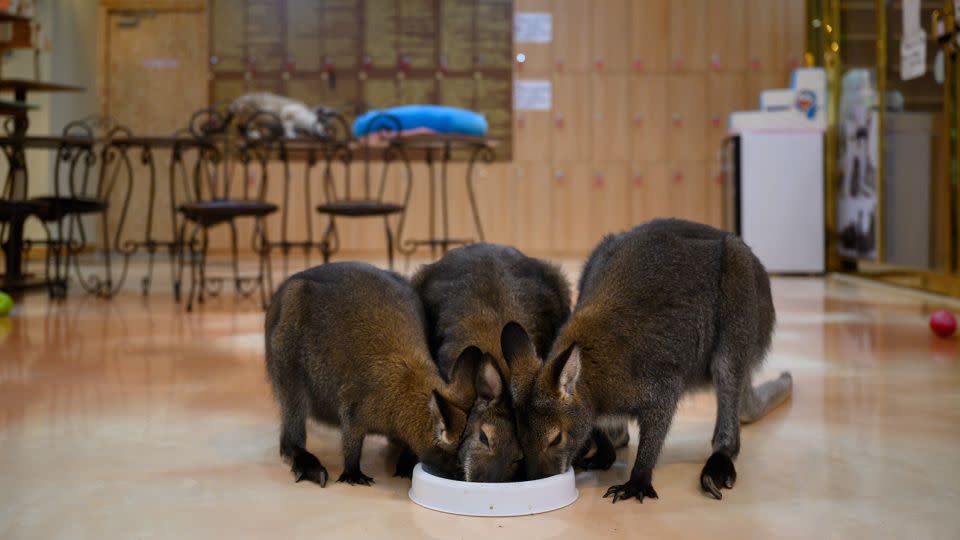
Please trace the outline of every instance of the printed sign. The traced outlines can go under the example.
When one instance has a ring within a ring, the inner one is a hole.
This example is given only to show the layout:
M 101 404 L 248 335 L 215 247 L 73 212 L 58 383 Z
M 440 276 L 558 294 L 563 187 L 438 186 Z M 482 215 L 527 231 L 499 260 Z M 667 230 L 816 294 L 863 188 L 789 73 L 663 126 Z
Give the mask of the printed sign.
M 515 14 L 514 27 L 514 41 L 517 43 L 550 43 L 552 40 L 552 13 L 530 12 L 518 12 Z
M 917 33 L 910 35 L 904 35 L 901 40 L 901 79 L 905 81 L 915 79 L 923 76 L 926 72 L 926 54 L 927 44 L 926 33 L 921 30 Z
M 516 80 L 514 83 L 514 110 L 521 110 L 548 111 L 552 109 L 552 85 L 550 80 Z

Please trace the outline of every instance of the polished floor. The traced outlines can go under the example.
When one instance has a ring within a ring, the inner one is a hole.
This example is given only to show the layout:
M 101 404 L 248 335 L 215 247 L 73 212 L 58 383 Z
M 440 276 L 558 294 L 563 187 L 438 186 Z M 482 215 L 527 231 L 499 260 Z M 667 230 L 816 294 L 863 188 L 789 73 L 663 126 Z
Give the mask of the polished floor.
M 717 502 L 699 493 L 697 478 L 710 450 L 714 405 L 711 393 L 686 398 L 671 430 L 653 480 L 661 499 L 612 505 L 601 493 L 627 476 L 636 446 L 622 452 L 612 471 L 577 474 L 580 499 L 570 507 L 547 514 L 516 518 L 465 518 L 425 510 L 407 500 L 408 481 L 391 478 L 393 455 L 382 440 L 367 441 L 362 466 L 378 482 L 372 487 L 296 485 L 277 453 L 278 422 L 263 368 L 262 313 L 253 301 L 217 298 L 188 315 L 159 284 L 149 298 L 128 290 L 110 302 L 77 295 L 62 303 L 51 303 L 41 293 L 25 297 L 9 319 L 0 319 L 0 535 L 1 539 L 206 538 L 523 538 L 680 537 L 703 538 L 959 538 L 960 532 L 960 363 L 957 340 L 935 339 L 925 324 L 939 300 L 851 279 L 774 279 L 779 325 L 764 377 L 790 369 L 795 380 L 794 398 L 761 422 L 744 428 L 737 486 Z M 315 426 L 307 444 L 337 477 L 340 467 L 338 432 Z

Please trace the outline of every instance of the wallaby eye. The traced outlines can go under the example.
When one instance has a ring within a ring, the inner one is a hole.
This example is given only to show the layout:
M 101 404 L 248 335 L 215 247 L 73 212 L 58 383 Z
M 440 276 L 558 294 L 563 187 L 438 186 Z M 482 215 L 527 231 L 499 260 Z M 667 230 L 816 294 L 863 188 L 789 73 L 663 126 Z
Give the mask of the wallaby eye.
M 558 432 L 558 433 L 554 439 L 550 442 L 549 446 L 552 447 L 558 446 L 561 443 L 562 439 L 562 432 Z
M 479 435 L 479 439 L 482 444 L 489 448 L 490 444 L 488 438 L 486 434 L 483 430 L 480 430 Z

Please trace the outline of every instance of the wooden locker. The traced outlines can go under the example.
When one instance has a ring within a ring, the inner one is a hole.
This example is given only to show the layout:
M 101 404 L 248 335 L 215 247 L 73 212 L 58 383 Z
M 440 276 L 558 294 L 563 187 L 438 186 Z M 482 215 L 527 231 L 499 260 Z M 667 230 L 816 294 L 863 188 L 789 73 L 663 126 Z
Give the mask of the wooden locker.
M 600 73 L 627 73 L 630 68 L 629 54 L 630 50 L 630 13 L 628 0 L 605 0 L 592 3 L 592 53 L 590 58 L 593 71 Z
M 745 99 L 745 104 L 748 110 L 757 109 L 759 106 L 760 94 L 765 90 L 788 88 L 789 84 L 789 74 L 784 71 L 766 71 L 764 72 L 749 72 L 746 74 L 744 87 Z
M 553 152 L 557 159 L 568 161 L 585 161 L 590 159 L 591 154 L 590 125 L 591 121 L 590 92 L 590 78 L 579 74 L 566 74 L 556 76 L 554 80 L 553 134 Z
M 549 111 L 535 111 L 523 110 L 514 112 L 514 149 L 514 159 L 521 161 L 550 161 L 552 157 L 553 140 L 555 119 L 553 114 Z
M 722 173 L 721 161 L 718 159 L 713 159 L 707 162 L 706 179 L 706 195 L 705 199 L 706 213 L 706 218 L 705 223 L 721 229 L 725 229 L 725 224 L 723 218 L 723 185 L 724 179 Z
M 608 75 L 595 75 L 591 77 L 593 110 L 590 121 L 593 156 L 595 160 L 605 161 L 616 160 L 627 160 L 630 147 L 630 123 L 628 102 L 629 86 L 629 75 L 610 74 Z
M 669 136 L 670 131 L 670 117 L 668 103 L 668 76 L 658 75 L 630 76 L 629 101 L 629 122 L 631 134 L 631 159 L 639 161 L 654 161 L 666 159 L 667 149 L 672 140 Z
M 806 0 L 780 0 L 785 2 L 784 13 L 785 30 L 784 35 L 784 63 L 781 68 L 792 71 L 802 66 L 804 53 L 806 49 L 806 34 L 808 22 L 806 12 Z
M 515 232 L 513 236 L 516 246 L 521 250 L 532 253 L 542 253 L 551 250 L 551 233 L 553 226 L 551 192 L 553 188 L 550 163 L 545 162 L 515 162 L 512 169 L 515 198 L 516 217 Z
M 558 73 L 585 73 L 591 69 L 591 22 L 595 3 L 591 0 L 555 0 L 554 5 L 554 70 Z
M 704 160 L 706 155 L 706 136 L 709 123 L 706 112 L 706 74 L 668 75 L 668 108 L 669 120 L 667 155 L 670 160 Z
M 781 63 L 784 56 L 783 51 L 783 42 L 785 26 L 784 19 L 785 6 L 781 0 L 747 0 L 747 57 L 748 67 L 751 71 L 760 72 L 781 69 Z
M 676 161 L 670 163 L 667 170 L 668 178 L 668 207 L 671 217 L 679 218 L 704 223 L 707 218 L 706 204 L 707 194 L 707 188 L 704 176 L 706 171 L 705 161 Z
M 747 56 L 746 52 L 747 42 L 746 34 L 753 29 L 747 27 L 746 0 L 728 0 L 718 1 L 714 0 L 707 2 L 706 21 L 706 51 L 708 66 L 711 71 L 743 71 L 747 65 Z
M 552 72 L 555 59 L 554 45 L 558 36 L 554 27 L 553 40 L 549 43 L 520 43 L 514 42 L 514 64 L 516 72 L 523 76 L 539 76 L 546 75 Z M 515 6 L 515 13 L 531 12 L 544 13 L 552 13 L 552 0 L 517 0 Z M 524 61 L 520 62 L 521 53 Z
M 552 251 L 561 254 L 585 254 L 591 247 L 591 233 L 588 222 L 590 209 L 589 202 L 591 196 L 592 168 L 589 163 L 581 162 L 554 163 L 552 175 L 551 202 L 552 213 L 551 240 Z
M 706 35 L 708 23 L 706 15 L 708 0 L 672 0 L 670 8 L 670 34 L 669 38 L 671 70 L 676 71 L 704 71 L 707 66 Z
M 508 163 L 477 163 L 474 184 L 480 216 L 486 241 L 511 245 L 515 243 L 515 224 L 519 212 L 516 199 L 516 189 L 512 173 L 512 165 Z M 465 198 L 460 210 L 467 227 L 465 236 L 479 241 L 468 202 Z
M 714 159 L 720 150 L 720 146 L 728 131 L 729 116 L 731 112 L 756 108 L 750 106 L 745 98 L 745 75 L 741 73 L 719 72 L 707 74 L 707 114 L 709 123 L 707 139 L 707 155 L 708 159 Z
M 636 73 L 657 73 L 667 71 L 670 67 L 670 28 L 671 0 L 635 0 L 631 2 L 630 17 L 631 24 L 630 41 L 630 60 L 632 70 Z
M 588 230 L 587 239 L 588 243 L 587 250 L 591 250 L 605 235 L 612 233 L 618 233 L 625 230 L 630 220 L 630 209 L 628 165 L 626 162 L 606 162 L 604 163 L 594 163 L 589 181 L 589 196 L 585 203 L 589 206 L 588 221 L 582 225 Z
M 666 163 L 662 162 L 634 162 L 631 166 L 629 173 L 629 199 L 630 203 L 629 226 L 634 226 L 656 218 L 666 217 L 670 216 L 669 207 L 669 182 Z

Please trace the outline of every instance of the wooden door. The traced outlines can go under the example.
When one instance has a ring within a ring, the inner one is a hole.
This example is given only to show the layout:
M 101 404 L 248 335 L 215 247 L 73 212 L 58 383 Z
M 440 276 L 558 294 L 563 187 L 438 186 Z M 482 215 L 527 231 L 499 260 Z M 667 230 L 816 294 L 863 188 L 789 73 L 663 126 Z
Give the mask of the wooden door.
M 595 2 L 591 0 L 556 0 L 554 14 L 554 39 L 553 50 L 555 55 L 554 68 L 557 73 L 584 73 L 590 69 L 591 38 L 590 31 Z
M 729 116 L 731 112 L 745 110 L 756 107 L 749 107 L 744 91 L 745 77 L 742 73 L 719 72 L 707 74 L 707 113 L 709 122 L 707 140 L 707 158 L 714 159 L 719 152 L 721 143 L 728 133 Z
M 746 37 L 748 30 L 747 21 L 746 0 L 707 1 L 706 52 L 710 70 L 716 71 L 741 71 L 746 68 L 747 58 L 746 48 L 747 44 Z
M 706 17 L 707 3 L 714 0 L 672 0 L 670 18 L 670 37 L 671 63 L 673 71 L 704 71 L 707 65 L 706 34 L 708 22 Z
M 630 16 L 628 0 L 606 0 L 592 3 L 592 54 L 590 59 L 596 72 L 625 73 L 630 69 L 629 55 L 630 51 Z
M 555 27 L 553 39 L 550 43 L 520 43 L 514 42 L 514 49 L 515 67 L 519 75 L 536 78 L 540 76 L 549 74 L 553 68 L 555 57 L 553 44 L 558 38 Z M 515 5 L 516 13 L 530 12 L 552 13 L 552 0 L 517 0 Z M 524 55 L 521 63 L 519 55 Z
M 668 137 L 670 141 L 667 151 L 668 157 L 673 160 L 704 160 L 706 155 L 706 136 L 709 123 L 706 113 L 706 75 L 702 73 L 695 74 L 675 75 L 668 76 L 669 130 Z
M 515 163 L 513 167 L 515 192 L 516 223 L 514 241 L 519 249 L 532 253 L 542 253 L 550 250 L 551 246 L 552 213 L 551 186 L 551 168 L 547 162 L 533 162 L 531 163 Z
M 101 112 L 140 135 L 170 135 L 179 128 L 186 127 L 193 112 L 208 104 L 207 70 L 207 14 L 201 7 L 192 9 L 145 11 L 137 20 L 137 25 L 129 25 L 130 16 L 114 10 L 104 10 L 101 17 L 103 45 L 100 68 L 101 75 L 98 98 Z M 139 153 L 134 158 L 135 175 L 130 205 L 124 226 L 123 238 L 142 240 L 145 234 L 149 202 L 149 174 L 137 160 Z M 166 165 L 169 161 L 169 152 L 159 151 L 152 154 L 157 167 L 157 188 L 153 219 L 153 238 L 168 241 L 173 237 Z M 109 215 L 111 231 L 117 226 L 119 204 L 113 204 Z M 120 24 L 122 18 L 127 24 Z
M 666 71 L 670 65 L 670 26 L 671 0 L 635 0 L 631 2 L 630 19 L 631 23 L 630 42 L 630 59 L 633 71 L 639 73 L 649 72 L 654 73 Z
M 629 75 L 609 74 L 607 75 L 594 75 L 592 79 L 593 113 L 590 121 L 593 145 L 593 156 L 595 160 L 627 160 L 630 147 L 630 128 L 628 100 L 629 88 Z
M 670 117 L 668 109 L 668 77 L 664 75 L 642 75 L 640 76 L 631 76 L 629 94 L 630 115 L 629 120 L 631 135 L 631 159 L 639 161 L 654 161 L 666 159 L 667 148 L 671 142 L 669 135 Z
M 629 172 L 630 176 L 629 198 L 630 202 L 629 225 L 634 226 L 656 218 L 667 217 L 671 215 L 668 205 L 669 201 L 669 185 L 667 173 L 667 165 L 663 162 L 641 162 L 633 163 Z
M 556 160 L 571 161 L 569 160 L 583 161 L 591 158 L 590 121 L 590 78 L 579 74 L 566 74 L 555 77 L 554 81 L 553 136 L 554 155 Z

